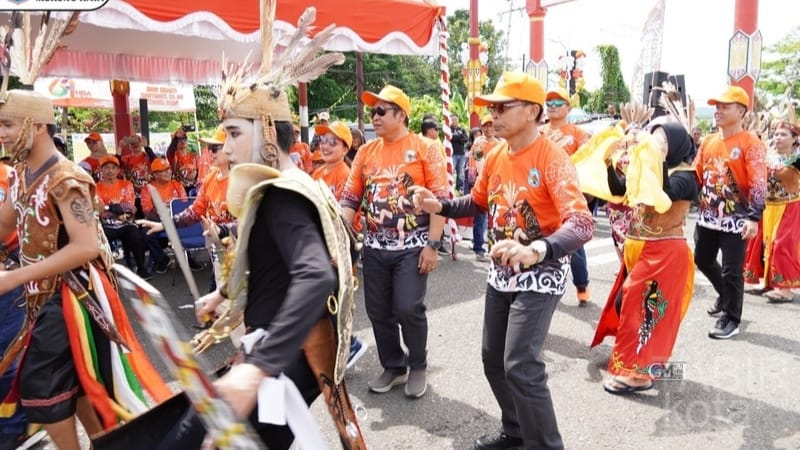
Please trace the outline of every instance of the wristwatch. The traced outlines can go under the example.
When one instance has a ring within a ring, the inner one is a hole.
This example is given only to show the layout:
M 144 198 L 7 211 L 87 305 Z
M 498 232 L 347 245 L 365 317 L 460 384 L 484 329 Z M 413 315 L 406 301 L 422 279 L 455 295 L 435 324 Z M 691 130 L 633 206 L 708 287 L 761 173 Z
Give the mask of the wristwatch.
M 528 245 L 530 249 L 537 254 L 537 260 L 536 265 L 540 262 L 546 257 L 547 251 L 547 244 L 542 240 L 535 240 Z
M 438 251 L 440 248 L 442 244 L 440 240 L 433 240 L 429 239 L 426 245 L 431 248 Z

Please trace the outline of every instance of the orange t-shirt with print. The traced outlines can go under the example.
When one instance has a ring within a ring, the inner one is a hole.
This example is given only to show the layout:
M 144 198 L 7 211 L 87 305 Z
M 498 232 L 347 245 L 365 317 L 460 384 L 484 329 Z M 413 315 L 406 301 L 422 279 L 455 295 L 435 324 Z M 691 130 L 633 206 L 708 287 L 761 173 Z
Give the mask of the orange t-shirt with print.
M 8 179 L 10 173 L 13 169 L 4 163 L 0 163 L 0 206 L 2 206 L 9 197 L 9 190 L 10 188 Z M 18 248 L 18 242 L 16 228 L 1 240 L 9 250 L 14 250 Z
M 297 166 L 309 174 L 311 174 L 314 172 L 311 153 L 308 144 L 301 142 L 295 142 L 291 148 L 289 154 L 296 154 L 298 158 Z
M 118 219 L 118 215 L 104 210 L 108 205 L 113 203 L 117 203 L 121 205 L 125 211 L 134 212 L 135 191 L 131 182 L 124 180 L 118 179 L 113 182 L 109 183 L 102 181 L 96 184 L 96 191 L 98 199 L 102 208 L 101 217 L 104 220 L 114 220 Z
M 745 219 L 756 221 L 760 219 L 766 201 L 767 181 L 766 150 L 764 144 L 754 135 L 748 131 L 744 130 L 725 139 L 720 132 L 707 136 L 703 141 L 695 161 L 695 168 L 701 184 L 700 205 L 698 219 L 698 225 L 715 230 L 734 233 L 742 232 Z
M 418 185 L 428 188 L 437 197 L 443 200 L 449 197 L 445 159 L 436 143 L 413 133 L 408 134 L 394 142 L 388 142 L 380 138 L 371 141 L 360 148 L 351 167 L 351 172 L 341 198 L 342 206 L 357 210 L 362 205 L 366 218 L 367 228 L 364 243 L 367 247 L 388 250 L 401 250 L 426 246 L 428 238 L 429 214 L 416 214 L 408 190 L 409 186 Z
M 150 159 L 146 152 L 142 151 L 137 154 L 133 154 L 133 153 L 123 156 L 121 162 L 126 179 L 130 181 L 138 193 L 147 183 L 149 183 L 151 178 L 150 167 Z
M 197 217 L 209 216 L 216 223 L 229 223 L 236 219 L 227 211 L 227 201 L 226 196 L 229 177 L 227 176 L 221 177 L 219 167 L 212 167 L 210 171 L 202 183 L 196 199 L 191 206 L 191 208 Z
M 321 180 L 329 187 L 337 200 L 341 200 L 342 193 L 350 173 L 350 167 L 343 161 L 341 161 L 331 169 L 323 166 L 314 171 L 311 176 L 315 180 Z M 353 219 L 352 225 L 355 231 L 360 232 L 362 228 L 360 212 L 358 210 Z
M 175 180 L 179 181 L 182 185 L 187 187 L 195 185 L 198 180 L 197 176 L 198 172 L 197 158 L 195 154 L 185 151 L 175 151 L 173 167 L 173 176 Z
M 175 198 L 186 198 L 187 196 L 186 192 L 182 184 L 175 180 L 170 180 L 170 181 L 163 183 L 152 182 L 148 184 L 154 187 L 165 204 L 169 205 L 170 201 Z M 155 209 L 154 202 L 149 190 L 150 189 L 142 189 L 141 194 L 141 204 L 144 215 L 148 218 L 158 220 L 159 216 Z

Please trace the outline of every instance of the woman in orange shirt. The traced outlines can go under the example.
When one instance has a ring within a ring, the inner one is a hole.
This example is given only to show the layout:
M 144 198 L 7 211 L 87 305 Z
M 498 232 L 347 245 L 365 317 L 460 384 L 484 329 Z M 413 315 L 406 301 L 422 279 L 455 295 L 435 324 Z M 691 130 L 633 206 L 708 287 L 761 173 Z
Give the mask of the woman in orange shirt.
M 190 151 L 187 145 L 189 139 L 184 128 L 180 128 L 173 133 L 172 140 L 167 151 L 167 157 L 175 180 L 181 183 L 185 191 L 191 191 L 197 183 L 198 169 L 197 155 Z

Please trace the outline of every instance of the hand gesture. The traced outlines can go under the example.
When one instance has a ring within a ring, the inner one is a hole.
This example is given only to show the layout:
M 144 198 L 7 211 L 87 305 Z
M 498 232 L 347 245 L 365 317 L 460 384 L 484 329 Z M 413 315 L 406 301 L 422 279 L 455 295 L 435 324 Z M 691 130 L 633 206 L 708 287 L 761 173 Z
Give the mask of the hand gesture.
M 430 190 L 420 186 L 411 186 L 408 191 L 413 203 L 415 210 L 431 214 L 438 214 L 442 209 L 441 203 Z
M 505 239 L 496 243 L 491 247 L 490 254 L 497 264 L 510 266 L 515 268 L 528 267 L 532 266 L 540 262 L 545 256 L 536 252 L 529 246 L 524 245 L 515 240 L 509 239 Z
M 154 221 L 144 219 L 135 220 L 138 225 L 143 228 L 147 228 L 147 235 L 158 233 L 164 230 L 164 227 L 162 223 Z

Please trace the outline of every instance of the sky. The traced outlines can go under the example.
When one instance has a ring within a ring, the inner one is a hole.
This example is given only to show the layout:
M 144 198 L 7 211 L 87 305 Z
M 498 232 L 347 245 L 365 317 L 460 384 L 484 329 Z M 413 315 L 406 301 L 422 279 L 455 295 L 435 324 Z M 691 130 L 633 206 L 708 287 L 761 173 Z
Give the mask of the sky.
M 551 70 L 557 66 L 558 57 L 568 49 L 585 51 L 589 57 L 584 75 L 587 89 L 592 90 L 600 88 L 600 56 L 592 49 L 601 44 L 613 44 L 619 49 L 623 76 L 629 88 L 640 52 L 641 31 L 648 14 L 657 0 L 575 0 L 571 2 L 549 7 L 545 19 L 545 58 Z M 728 83 L 727 71 L 728 41 L 733 33 L 735 0 L 666 0 L 666 5 L 661 67 L 662 71 L 685 76 L 687 93 L 700 103 L 720 93 Z M 497 28 L 509 32 L 508 57 L 517 70 L 521 69 L 523 56 L 528 57 L 529 21 L 524 9 L 508 14 L 509 9 L 524 8 L 525 0 L 479 0 L 479 20 L 493 20 Z M 800 16 L 788 6 L 797 0 L 759 0 L 758 21 L 765 47 L 783 39 L 794 29 L 800 26 Z M 436 0 L 446 7 L 449 15 L 456 9 L 469 9 L 469 0 Z M 543 5 L 553 0 L 542 0 Z

